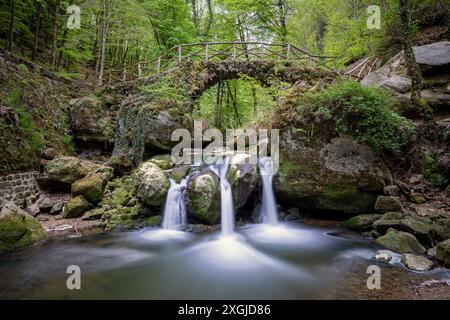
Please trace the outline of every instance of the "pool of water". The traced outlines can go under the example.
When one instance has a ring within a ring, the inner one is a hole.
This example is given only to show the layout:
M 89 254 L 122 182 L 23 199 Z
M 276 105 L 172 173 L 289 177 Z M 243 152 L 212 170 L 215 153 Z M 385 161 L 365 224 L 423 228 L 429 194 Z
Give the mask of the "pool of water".
M 414 291 L 411 286 L 430 280 L 450 279 L 450 272 L 445 269 L 435 269 L 429 272 L 418 273 L 405 270 L 398 261 L 398 256 L 390 263 L 379 262 L 372 259 L 378 249 L 372 241 L 337 228 L 308 226 L 300 223 L 284 223 L 274 227 L 263 225 L 249 225 L 237 229 L 235 235 L 223 238 L 220 233 L 196 234 L 156 229 L 148 229 L 131 232 L 106 234 L 89 237 L 56 241 L 0 257 L 0 298 L 5 299 L 342 299 L 375 298 L 379 299 L 414 298 Z M 78 265 L 81 270 L 81 290 L 68 290 L 66 284 L 69 275 L 66 271 L 69 265 Z M 369 265 L 378 265 L 381 270 L 381 290 L 369 290 L 366 285 L 368 276 L 367 269 Z

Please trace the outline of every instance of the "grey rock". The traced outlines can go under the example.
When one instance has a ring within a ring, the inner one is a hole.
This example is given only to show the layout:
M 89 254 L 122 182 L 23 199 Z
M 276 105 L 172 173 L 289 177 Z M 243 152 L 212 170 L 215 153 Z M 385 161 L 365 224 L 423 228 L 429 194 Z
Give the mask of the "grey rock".
M 402 254 L 401 258 L 401 262 L 409 269 L 416 271 L 426 271 L 431 270 L 433 266 L 433 262 L 427 258 L 425 257 L 412 254 Z

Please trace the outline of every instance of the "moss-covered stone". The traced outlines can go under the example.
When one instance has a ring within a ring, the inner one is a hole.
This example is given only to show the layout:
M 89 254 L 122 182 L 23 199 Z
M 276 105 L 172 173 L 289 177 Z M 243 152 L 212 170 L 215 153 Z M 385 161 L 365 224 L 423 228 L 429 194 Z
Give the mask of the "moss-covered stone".
M 71 187 L 71 192 L 73 197 L 81 195 L 88 201 L 93 204 L 99 203 L 102 199 L 104 190 L 108 181 L 108 175 L 104 173 L 99 172 L 90 174 L 81 179 L 74 182 Z
M 443 263 L 446 267 L 450 267 L 450 239 L 447 240 L 442 242 L 437 245 L 436 252 L 436 259 Z
M 148 218 L 146 221 L 147 225 L 151 227 L 157 227 L 161 225 L 163 220 L 163 216 L 161 215 L 156 215 L 158 216 L 153 216 Z
M 81 179 L 91 173 L 103 173 L 107 175 L 109 180 L 113 175 L 113 168 L 104 165 L 98 164 L 93 162 L 74 157 L 60 157 L 62 158 L 57 158 L 49 162 L 46 166 L 45 170 L 50 180 L 58 184 L 66 185 L 70 185 L 76 181 Z
M 164 155 L 159 155 L 152 157 L 149 161 L 157 166 L 161 169 L 163 170 L 167 170 L 171 168 L 172 164 L 171 154 L 166 154 Z
M 168 179 L 162 170 L 152 162 L 148 161 L 141 164 L 134 174 L 134 177 L 136 177 L 136 197 L 144 204 L 151 207 L 160 206 L 164 204 L 168 190 L 170 186 Z
M 405 232 L 395 230 L 391 228 L 387 231 L 386 235 L 380 237 L 376 239 L 376 243 L 377 243 L 386 248 L 395 252 L 400 253 L 424 253 L 426 250 L 418 241 L 412 234 Z
M 373 227 L 373 223 L 377 220 L 381 218 L 381 215 L 377 214 L 362 214 L 364 215 L 360 215 L 350 218 L 350 219 L 343 222 L 342 225 L 356 231 L 367 231 L 372 229 Z
M 0 198 L 0 253 L 21 248 L 26 247 L 46 238 L 47 234 L 38 221 L 30 215 L 15 205 Z
M 192 177 L 188 184 L 186 196 L 186 205 L 189 216 L 209 224 L 215 224 L 219 222 L 220 216 L 220 189 L 218 186 L 218 179 L 216 175 L 210 171 L 206 170 Z
M 387 196 L 379 196 L 376 201 L 375 206 L 375 210 L 376 210 L 383 213 L 391 211 L 401 211 L 402 209 L 402 205 L 399 197 Z
M 191 167 L 187 166 L 178 166 L 174 168 L 171 174 L 171 176 L 175 181 L 176 183 L 180 183 L 182 180 L 183 179 L 187 177 L 191 171 Z
M 81 195 L 71 199 L 66 205 L 63 211 L 63 217 L 68 219 L 71 218 L 77 218 L 83 215 L 86 212 L 92 207 L 91 204 Z

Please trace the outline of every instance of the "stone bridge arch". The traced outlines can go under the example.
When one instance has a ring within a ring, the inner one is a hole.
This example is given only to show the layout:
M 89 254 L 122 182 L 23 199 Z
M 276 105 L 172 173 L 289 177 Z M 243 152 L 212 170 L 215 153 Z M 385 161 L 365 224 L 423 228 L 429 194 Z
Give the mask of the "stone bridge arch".
M 115 144 L 112 160 L 113 164 L 121 170 L 126 171 L 135 167 L 148 155 L 165 153 L 170 153 L 171 149 L 177 142 L 171 141 L 171 133 L 177 128 L 185 128 L 191 131 L 193 122 L 190 114 L 195 103 L 205 91 L 214 86 L 220 81 L 238 79 L 242 74 L 255 79 L 263 86 L 268 87 L 277 83 L 283 82 L 303 90 L 311 88 L 321 82 L 332 82 L 336 76 L 334 72 L 325 69 L 304 67 L 284 61 L 280 63 L 260 60 L 259 61 L 211 62 L 198 61 L 184 62 L 176 67 L 162 74 L 149 77 L 134 84 L 134 88 L 128 91 L 122 102 L 116 131 Z

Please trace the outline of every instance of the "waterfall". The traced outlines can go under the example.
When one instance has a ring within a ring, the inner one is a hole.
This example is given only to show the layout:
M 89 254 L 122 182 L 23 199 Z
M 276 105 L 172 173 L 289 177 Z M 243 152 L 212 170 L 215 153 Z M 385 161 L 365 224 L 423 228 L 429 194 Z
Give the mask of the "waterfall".
M 230 157 L 225 157 L 225 163 L 219 165 L 220 188 L 221 194 L 221 220 L 222 236 L 228 236 L 233 235 L 234 231 L 233 229 L 234 225 L 234 216 L 235 218 L 234 209 L 234 202 L 233 197 L 232 188 L 227 178 L 228 171 L 230 162 Z M 217 173 L 217 170 L 214 171 Z
M 261 173 L 262 183 L 263 187 L 262 194 L 261 213 L 263 218 L 264 223 L 274 224 L 278 224 L 278 212 L 277 208 L 272 184 L 273 180 L 273 162 L 271 157 L 264 157 L 259 159 L 259 165 Z
M 187 183 L 187 179 L 183 179 L 178 185 L 173 178 L 169 178 L 170 182 L 170 186 L 167 197 L 164 210 L 163 221 L 162 225 L 163 229 L 176 230 L 180 230 L 181 226 L 186 225 L 187 221 L 186 212 L 183 193 Z

